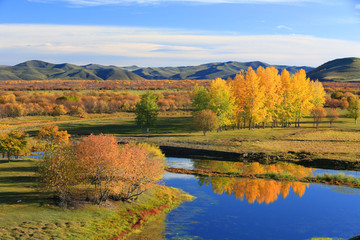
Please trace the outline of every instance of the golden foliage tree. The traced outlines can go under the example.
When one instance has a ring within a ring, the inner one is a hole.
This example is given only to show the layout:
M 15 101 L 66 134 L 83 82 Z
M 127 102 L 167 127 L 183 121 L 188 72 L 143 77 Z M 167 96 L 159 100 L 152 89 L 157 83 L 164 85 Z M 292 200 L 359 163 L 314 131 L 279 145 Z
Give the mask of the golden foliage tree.
M 0 151 L 4 157 L 6 155 L 8 158 L 9 163 L 11 158 L 9 157 L 14 156 L 18 157 L 20 155 L 21 151 L 25 149 L 28 142 L 28 138 L 25 132 L 15 130 L 15 131 L 8 132 L 10 133 L 0 135 Z
M 45 125 L 38 131 L 37 136 L 38 139 L 43 141 L 46 143 L 46 147 L 51 148 L 48 150 L 52 150 L 56 145 L 69 143 L 69 139 L 70 135 L 66 130 L 62 131 L 60 131 L 56 125 Z
M 60 205 L 65 208 L 71 200 L 73 194 L 74 194 L 76 185 L 80 183 L 82 176 L 79 171 L 78 162 L 76 158 L 76 154 L 73 146 L 64 144 L 53 150 L 51 154 L 45 155 L 44 160 L 40 162 L 38 170 L 41 182 L 41 187 L 48 190 L 54 191 L 60 200 Z
M 235 121 L 239 126 L 242 121 L 245 127 L 246 120 L 250 129 L 261 124 L 264 128 L 266 123 L 270 123 L 275 127 L 279 121 L 284 128 L 294 122 L 297 127 L 300 125 L 300 119 L 305 116 L 309 115 L 314 106 L 322 107 L 325 101 L 325 92 L 321 83 L 317 81 L 313 82 L 307 77 L 304 70 L 299 70 L 292 77 L 285 68 L 279 76 L 278 70 L 273 67 L 264 68 L 260 66 L 255 72 L 250 66 L 246 73 L 241 72 L 235 76 L 233 80 L 228 80 L 230 85 L 235 104 L 234 110 L 235 112 Z

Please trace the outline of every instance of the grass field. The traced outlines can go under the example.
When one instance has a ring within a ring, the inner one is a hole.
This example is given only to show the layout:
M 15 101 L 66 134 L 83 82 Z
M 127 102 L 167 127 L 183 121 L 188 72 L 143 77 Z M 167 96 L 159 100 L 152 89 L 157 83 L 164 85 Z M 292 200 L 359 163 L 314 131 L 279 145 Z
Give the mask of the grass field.
M 144 129 L 139 128 L 135 123 L 134 114 L 130 113 L 108 114 L 99 114 L 91 115 L 86 119 L 67 116 L 56 117 L 25 117 L 13 120 L 8 119 L 2 120 L 0 124 L 4 126 L 3 131 L 10 129 L 22 129 L 28 132 L 31 136 L 35 135 L 42 125 L 49 124 L 57 124 L 61 130 L 66 130 L 75 138 L 93 133 L 96 134 L 102 133 L 115 135 L 120 140 L 134 140 L 151 142 L 160 145 L 178 146 L 195 148 L 237 152 L 249 152 L 251 153 L 262 152 L 269 154 L 285 154 L 289 152 L 306 152 L 311 154 L 316 158 L 326 158 L 339 160 L 356 161 L 360 161 L 360 124 L 355 125 L 354 120 L 345 117 L 345 112 L 341 112 L 340 118 L 334 123 L 332 128 L 329 127 L 329 122 L 325 119 L 320 125 L 318 129 L 313 127 L 312 118 L 304 118 L 299 129 L 292 126 L 288 128 L 270 128 L 249 130 L 247 129 L 230 129 L 220 132 L 210 132 L 204 137 L 201 132 L 194 130 L 192 126 L 192 116 L 188 113 L 176 113 L 177 115 L 170 113 L 163 113 L 159 117 L 154 127 L 152 127 L 150 133 L 146 133 Z
M 160 213 L 169 211 L 176 206 L 183 200 L 191 198 L 180 191 L 176 189 L 159 186 L 153 191 L 141 196 L 139 200 L 134 203 L 108 203 L 112 205 L 102 207 L 91 205 L 84 205 L 75 209 L 69 210 L 62 209 L 54 205 L 50 197 L 50 193 L 43 192 L 37 189 L 35 169 L 38 160 L 30 159 L 23 159 L 21 160 L 14 160 L 9 163 L 4 160 L 0 160 L 0 239 L 105 239 L 118 236 L 121 232 L 130 230 L 140 217 L 148 220 L 155 217 L 150 215 L 146 216 L 151 209 L 160 209 Z M 166 204 L 168 208 L 163 208 Z

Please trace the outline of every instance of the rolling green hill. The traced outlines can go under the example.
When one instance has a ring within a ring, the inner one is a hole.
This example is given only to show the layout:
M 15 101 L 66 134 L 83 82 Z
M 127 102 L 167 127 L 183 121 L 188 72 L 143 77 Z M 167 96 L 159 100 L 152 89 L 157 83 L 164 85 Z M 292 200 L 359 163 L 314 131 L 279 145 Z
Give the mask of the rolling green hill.
M 321 81 L 360 81 L 360 58 L 343 58 L 341 59 L 336 59 L 325 63 L 309 72 L 308 75 L 313 81 L 317 79 Z
M 304 66 L 300 67 L 295 66 L 275 65 L 269 65 L 269 64 L 257 61 L 251 62 L 240 62 L 230 61 L 228 62 L 221 62 L 211 63 L 195 66 L 174 67 L 134 68 L 134 66 L 127 68 L 121 68 L 124 69 L 129 70 L 144 78 L 149 79 L 170 79 L 174 80 L 189 79 L 214 79 L 219 77 L 225 79 L 229 77 L 233 78 L 239 71 L 244 70 L 246 71 L 250 66 L 255 69 L 260 66 L 264 67 L 275 66 L 280 72 L 285 68 L 292 74 L 298 70 L 302 68 L 308 71 L 312 70 L 314 68 Z
M 76 80 L 124 80 L 163 79 L 177 80 L 190 79 L 214 79 L 219 77 L 225 79 L 229 77 L 233 78 L 241 70 L 247 70 L 249 66 L 255 69 L 260 66 L 265 67 L 271 66 L 269 64 L 257 61 L 251 62 L 236 62 L 232 61 L 211 63 L 194 66 L 168 67 L 149 67 L 143 68 L 135 66 L 124 67 L 97 65 L 99 64 L 90 64 L 82 66 L 67 63 L 59 64 L 54 64 L 37 60 L 33 60 L 18 64 L 14 66 L 0 66 L 0 80 L 42 80 L 53 79 Z M 296 66 L 274 65 L 280 71 L 286 68 L 292 74 L 302 68 L 309 72 L 314 68 L 304 66 L 300 67 Z
M 144 80 L 143 78 L 134 73 L 130 71 L 125 70 L 112 66 L 105 66 L 90 64 L 92 65 L 80 66 L 67 63 L 59 64 L 54 64 L 42 61 L 32 60 L 12 66 L 0 66 L 0 80 L 44 80 L 51 79 L 84 80 L 109 80 L 107 79 L 116 80 Z

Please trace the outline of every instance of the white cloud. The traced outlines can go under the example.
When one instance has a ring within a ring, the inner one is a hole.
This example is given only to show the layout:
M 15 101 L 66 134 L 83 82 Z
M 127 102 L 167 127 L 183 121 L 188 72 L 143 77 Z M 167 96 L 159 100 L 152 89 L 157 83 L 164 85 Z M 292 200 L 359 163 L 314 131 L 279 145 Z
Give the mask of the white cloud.
M 355 7 L 355 9 L 360 9 L 360 4 L 356 4 Z
M 279 29 L 283 29 L 291 31 L 293 29 L 291 27 L 284 25 L 278 25 L 277 28 Z
M 131 3 L 144 4 L 156 4 L 164 2 L 187 2 L 204 3 L 208 4 L 221 3 L 248 4 L 250 3 L 253 4 L 259 4 L 264 3 L 273 4 L 273 3 L 277 4 L 281 3 L 282 4 L 288 4 L 299 3 L 314 2 L 318 3 L 327 1 L 323 0 L 29 0 L 27 1 L 36 2 L 46 3 L 57 2 L 65 2 L 73 6 L 78 6 L 85 7 L 105 5 L 115 5 L 113 4 L 122 5 Z
M 242 61 L 260 60 L 273 64 L 304 65 L 317 66 L 331 59 L 353 55 L 360 52 L 360 42 L 321 38 L 303 35 L 234 35 L 188 32 L 171 29 L 141 28 L 131 27 L 72 26 L 62 25 L 0 24 L 0 31 L 5 38 L 0 38 L 0 53 L 3 57 L 0 64 L 12 64 L 31 59 L 51 60 L 57 62 L 68 62 L 82 64 L 93 62 L 103 64 L 130 65 L 135 64 L 145 66 L 191 65 L 215 61 L 227 61 L 231 60 Z

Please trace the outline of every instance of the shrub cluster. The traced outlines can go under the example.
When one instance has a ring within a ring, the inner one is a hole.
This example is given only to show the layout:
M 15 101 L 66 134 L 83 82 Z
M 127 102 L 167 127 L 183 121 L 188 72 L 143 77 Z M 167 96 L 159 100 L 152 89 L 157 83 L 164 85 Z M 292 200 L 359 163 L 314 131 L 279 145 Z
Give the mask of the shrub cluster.
M 58 116 L 67 114 L 79 117 L 86 117 L 87 114 L 96 113 L 102 114 L 103 113 L 130 112 L 135 111 L 136 105 L 140 100 L 140 96 L 127 93 L 111 92 L 92 92 L 88 93 L 70 92 L 54 93 L 56 94 L 45 93 L 13 92 L 15 93 L 2 92 L 0 95 L 0 117 L 3 118 L 9 117 L 36 116 L 46 115 L 51 116 Z M 157 94 L 157 103 L 161 111 L 189 110 L 191 106 L 190 94 L 187 92 L 165 92 L 162 94 Z
M 42 186 L 46 189 L 54 191 L 60 199 L 60 204 L 65 205 L 75 199 L 86 199 L 100 204 L 110 198 L 114 200 L 129 201 L 134 200 L 141 194 L 152 187 L 154 183 L 161 179 L 164 169 L 164 156 L 159 149 L 153 146 L 146 144 L 129 143 L 119 147 L 115 137 L 102 135 L 91 135 L 85 138 L 77 144 L 66 144 L 60 145 L 48 154 L 46 154 L 44 159 L 39 166 L 39 172 L 41 179 Z

